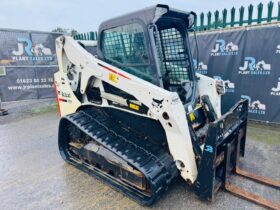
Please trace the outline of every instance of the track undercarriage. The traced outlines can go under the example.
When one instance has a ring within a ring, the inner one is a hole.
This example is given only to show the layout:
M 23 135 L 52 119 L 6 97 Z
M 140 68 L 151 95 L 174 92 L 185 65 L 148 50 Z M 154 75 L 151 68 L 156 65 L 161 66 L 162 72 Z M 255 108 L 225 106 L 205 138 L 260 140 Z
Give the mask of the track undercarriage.
M 116 189 L 123 192 L 130 197 L 142 204 L 149 205 L 159 198 L 162 193 L 166 191 L 171 183 L 175 180 L 178 175 L 177 169 L 174 162 L 168 152 L 159 146 L 148 141 L 149 137 L 145 137 L 139 136 L 137 132 L 130 127 L 126 127 L 114 120 L 104 111 L 97 108 L 90 108 L 90 109 L 79 111 L 73 114 L 63 117 L 60 123 L 59 138 L 59 146 L 62 157 L 68 162 L 111 185 Z

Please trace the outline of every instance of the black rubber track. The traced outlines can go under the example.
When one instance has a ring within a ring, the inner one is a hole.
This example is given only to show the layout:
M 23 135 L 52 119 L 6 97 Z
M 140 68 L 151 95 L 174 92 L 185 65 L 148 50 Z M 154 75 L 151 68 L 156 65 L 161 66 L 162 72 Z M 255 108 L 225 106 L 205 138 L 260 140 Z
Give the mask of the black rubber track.
M 178 175 L 178 171 L 172 158 L 169 154 L 159 146 L 151 143 L 140 137 L 131 128 L 125 128 L 110 117 L 102 109 L 93 107 L 88 109 L 77 112 L 61 118 L 59 128 L 59 148 L 61 155 L 65 161 L 111 185 L 114 188 L 122 192 L 142 205 L 151 205 L 165 192 Z M 129 164 L 133 166 L 144 174 L 151 189 L 151 196 L 144 195 L 140 190 L 117 179 L 87 163 L 72 156 L 68 150 L 69 134 L 69 126 L 74 126 L 100 144 L 128 162 Z

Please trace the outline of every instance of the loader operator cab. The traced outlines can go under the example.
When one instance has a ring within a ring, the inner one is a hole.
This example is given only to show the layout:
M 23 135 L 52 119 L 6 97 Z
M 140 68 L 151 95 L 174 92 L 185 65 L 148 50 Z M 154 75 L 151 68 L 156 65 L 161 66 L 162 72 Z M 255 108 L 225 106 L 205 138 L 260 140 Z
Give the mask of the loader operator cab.
M 195 92 L 194 75 L 191 53 L 190 51 L 187 31 L 192 27 L 194 18 L 194 13 L 188 13 L 172 9 L 165 5 L 158 5 L 152 7 L 122 16 L 103 22 L 99 28 L 99 37 L 97 50 L 97 54 L 99 58 L 115 66 L 136 76 L 163 88 L 170 91 L 177 92 L 184 105 L 192 101 Z

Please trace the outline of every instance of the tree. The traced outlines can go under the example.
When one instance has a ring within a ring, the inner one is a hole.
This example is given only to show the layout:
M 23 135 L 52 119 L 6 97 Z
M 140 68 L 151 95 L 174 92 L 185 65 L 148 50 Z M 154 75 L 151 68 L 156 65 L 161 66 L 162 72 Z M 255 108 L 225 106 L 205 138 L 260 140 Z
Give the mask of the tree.
M 67 29 L 59 27 L 56 28 L 51 31 L 53 32 L 62 33 L 63 34 L 73 36 L 78 34 L 78 31 L 74 29 Z
M 77 30 L 73 29 L 70 30 L 70 35 L 73 36 L 77 35 L 79 32 Z

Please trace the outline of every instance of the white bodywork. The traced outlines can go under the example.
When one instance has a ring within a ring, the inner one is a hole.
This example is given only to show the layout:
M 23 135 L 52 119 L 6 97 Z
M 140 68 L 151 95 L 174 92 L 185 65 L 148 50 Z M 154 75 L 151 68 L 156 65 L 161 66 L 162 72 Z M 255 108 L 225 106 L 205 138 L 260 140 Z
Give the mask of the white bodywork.
M 56 48 L 59 67 L 59 72 L 55 73 L 55 83 L 60 110 L 62 116 L 75 112 L 82 105 L 89 105 L 108 107 L 109 105 L 107 100 L 114 100 L 125 105 L 126 102 L 120 96 L 119 98 L 105 92 L 101 81 L 108 83 L 132 95 L 141 103 L 149 108 L 148 114 L 145 115 L 130 111 L 136 114 L 156 120 L 159 120 L 163 127 L 166 133 L 169 149 L 174 160 L 184 179 L 192 183 L 196 180 L 197 174 L 197 168 L 191 139 L 187 121 L 185 109 L 177 93 L 168 91 L 132 75 L 98 59 L 89 53 L 74 40 L 70 37 L 61 37 L 56 40 Z M 199 95 L 208 95 L 218 116 L 221 116 L 220 109 L 220 95 L 216 92 L 215 80 L 203 75 L 198 75 L 199 78 L 197 86 L 198 86 Z M 101 105 L 89 103 L 86 96 L 85 91 L 91 77 L 95 77 L 91 85 L 95 87 L 99 87 L 101 91 L 102 103 Z M 72 62 L 76 67 L 73 73 L 78 78 L 79 72 L 81 76 L 80 91 L 83 96 L 82 102 L 77 99 L 73 92 L 77 86 L 75 78 L 71 86 L 66 74 L 70 71 L 68 67 Z M 153 106 L 153 99 L 163 100 L 162 106 Z M 169 117 L 164 119 L 163 114 L 165 111 Z M 117 109 L 122 109 L 115 107 L 111 107 Z

